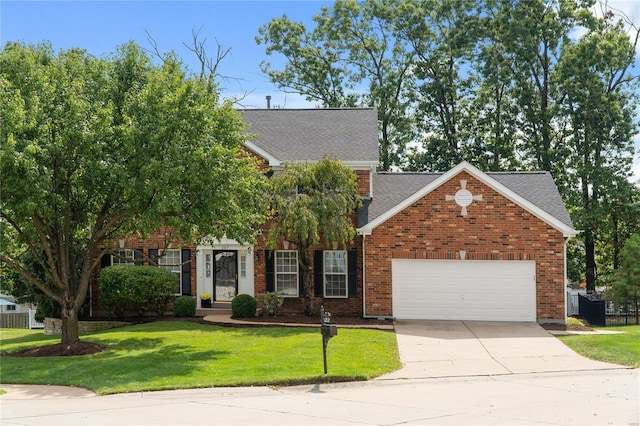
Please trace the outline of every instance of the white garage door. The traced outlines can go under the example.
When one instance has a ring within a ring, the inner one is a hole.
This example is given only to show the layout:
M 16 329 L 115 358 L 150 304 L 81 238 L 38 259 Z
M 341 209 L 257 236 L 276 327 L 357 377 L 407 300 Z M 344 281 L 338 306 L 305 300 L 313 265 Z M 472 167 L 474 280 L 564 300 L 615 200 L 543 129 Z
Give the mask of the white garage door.
M 535 261 L 473 261 L 394 259 L 392 263 L 393 307 L 393 315 L 399 319 L 469 320 L 488 321 L 536 321 L 536 304 Z

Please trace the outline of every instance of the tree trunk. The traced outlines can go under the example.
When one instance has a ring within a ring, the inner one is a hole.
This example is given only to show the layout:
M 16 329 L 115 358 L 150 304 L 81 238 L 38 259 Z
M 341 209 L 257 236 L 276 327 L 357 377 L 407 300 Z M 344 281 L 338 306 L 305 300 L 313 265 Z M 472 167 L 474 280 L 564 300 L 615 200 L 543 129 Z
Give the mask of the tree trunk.
M 313 292 L 314 288 L 313 283 L 313 277 L 311 271 L 311 267 L 303 269 L 305 274 L 304 278 L 305 298 L 305 315 L 310 316 L 313 314 Z
M 313 275 L 311 265 L 311 259 L 309 247 L 305 244 L 298 242 L 298 248 L 299 261 L 303 275 L 305 303 L 305 314 L 308 316 L 312 315 L 313 311 L 313 292 L 314 294 Z
M 64 345 L 71 345 L 79 342 L 78 310 L 74 308 L 73 301 L 65 300 L 65 305 L 61 308 L 62 324 L 62 330 L 61 343 Z

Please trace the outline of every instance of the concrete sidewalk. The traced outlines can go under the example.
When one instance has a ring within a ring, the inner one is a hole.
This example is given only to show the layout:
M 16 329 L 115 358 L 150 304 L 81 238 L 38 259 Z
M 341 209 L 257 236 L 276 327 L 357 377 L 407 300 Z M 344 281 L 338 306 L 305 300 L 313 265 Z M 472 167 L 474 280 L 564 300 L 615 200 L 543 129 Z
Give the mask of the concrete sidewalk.
M 569 348 L 536 323 L 479 322 L 467 321 L 396 321 L 395 327 L 401 361 L 404 367 L 378 379 L 452 377 L 570 371 L 618 369 L 625 368 L 618 365 L 591 360 L 581 356 Z

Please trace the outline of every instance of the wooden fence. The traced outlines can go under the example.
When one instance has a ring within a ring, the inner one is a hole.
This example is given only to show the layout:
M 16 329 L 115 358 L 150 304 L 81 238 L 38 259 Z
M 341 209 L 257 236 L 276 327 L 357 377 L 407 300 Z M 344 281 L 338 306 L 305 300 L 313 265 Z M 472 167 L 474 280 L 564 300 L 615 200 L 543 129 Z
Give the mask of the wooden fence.
M 29 315 L 28 311 L 23 313 L 6 313 L 0 314 L 0 328 L 18 328 L 29 329 Z

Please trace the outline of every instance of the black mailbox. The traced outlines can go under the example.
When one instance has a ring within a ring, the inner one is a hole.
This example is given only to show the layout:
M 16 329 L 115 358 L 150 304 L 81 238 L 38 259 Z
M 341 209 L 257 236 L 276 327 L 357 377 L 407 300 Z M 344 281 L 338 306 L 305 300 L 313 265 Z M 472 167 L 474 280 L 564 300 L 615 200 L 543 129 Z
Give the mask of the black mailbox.
M 333 337 L 337 335 L 337 328 L 336 326 L 323 324 L 322 326 L 321 324 L 321 332 L 322 336 L 327 337 Z

